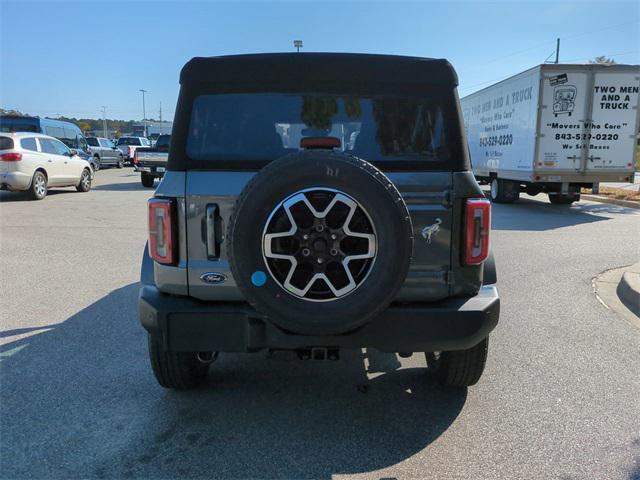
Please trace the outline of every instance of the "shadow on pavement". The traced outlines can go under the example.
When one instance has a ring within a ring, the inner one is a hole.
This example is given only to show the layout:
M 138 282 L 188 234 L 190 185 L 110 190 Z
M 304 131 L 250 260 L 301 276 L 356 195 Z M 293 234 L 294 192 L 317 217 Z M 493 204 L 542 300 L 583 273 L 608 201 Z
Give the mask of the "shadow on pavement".
M 154 188 L 144 187 L 139 180 L 138 182 L 114 183 L 109 184 L 95 185 L 92 190 L 107 191 L 134 191 L 145 190 L 150 192 L 154 192 Z
M 517 202 L 512 204 L 492 204 L 492 229 L 497 230 L 513 230 L 536 231 L 550 230 L 575 225 L 605 221 L 610 219 L 609 214 L 633 214 L 634 210 L 610 204 L 598 204 L 577 202 L 571 205 L 553 205 L 547 202 L 527 199 L 521 199 Z
M 37 203 L 37 200 L 32 200 L 29 196 L 27 192 L 19 191 L 15 192 L 5 191 L 0 191 L 0 203 L 19 202 L 32 202 Z M 62 194 L 78 194 L 79 192 L 73 187 L 59 187 L 61 189 L 57 189 L 58 187 L 52 187 L 55 189 L 47 191 L 47 197 L 50 197 Z M 45 197 L 42 201 L 46 202 L 47 198 Z
M 5 345 L 0 349 L 0 424 L 3 440 L 0 444 L 0 470 L 4 478 L 330 478 L 335 474 L 371 471 L 397 464 L 425 448 L 445 431 L 458 416 L 466 400 L 467 390 L 444 390 L 427 377 L 423 368 L 400 369 L 396 356 L 373 351 L 366 354 L 372 378 L 368 378 L 361 351 L 345 352 L 338 362 L 303 362 L 287 351 L 268 357 L 264 354 L 224 355 L 213 365 L 207 386 L 194 391 L 178 392 L 164 390 L 155 383 L 147 359 L 146 334 L 138 324 L 136 311 L 137 283 L 116 290 L 49 330 Z

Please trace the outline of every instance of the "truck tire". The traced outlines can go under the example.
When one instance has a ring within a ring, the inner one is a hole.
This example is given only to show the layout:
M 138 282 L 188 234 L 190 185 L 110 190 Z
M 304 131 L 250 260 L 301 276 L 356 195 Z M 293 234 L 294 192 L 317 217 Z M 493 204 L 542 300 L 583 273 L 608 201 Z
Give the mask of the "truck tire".
M 580 194 L 555 194 L 549 193 L 548 196 L 550 203 L 556 205 L 569 205 L 576 201 L 580 201 Z
M 469 349 L 457 351 L 446 351 L 439 354 L 429 352 L 425 354 L 428 368 L 434 373 L 439 382 L 443 385 L 453 387 L 466 387 L 474 385 L 478 382 L 484 371 L 488 353 L 488 337 L 475 346 Z
M 492 177 L 490 184 L 490 197 L 493 203 L 512 203 L 519 199 L 519 185 L 513 182 L 495 177 Z
M 407 207 L 395 186 L 384 174 L 368 162 L 343 153 L 324 150 L 311 150 L 291 154 L 271 163 L 254 176 L 238 198 L 228 229 L 227 253 L 235 282 L 249 303 L 282 329 L 300 334 L 315 335 L 328 335 L 348 332 L 367 323 L 387 307 L 402 285 L 407 275 L 413 246 L 413 230 Z
M 143 172 L 142 174 L 141 172 L 141 181 L 143 186 L 148 188 L 152 188 L 154 185 L 154 177 L 148 174 Z
M 194 388 L 203 383 L 207 376 L 209 369 L 209 364 L 199 361 L 196 352 L 171 352 L 163 350 L 159 339 L 148 333 L 148 348 L 151 365 L 155 377 L 157 381 L 162 387 L 171 389 L 184 390 Z

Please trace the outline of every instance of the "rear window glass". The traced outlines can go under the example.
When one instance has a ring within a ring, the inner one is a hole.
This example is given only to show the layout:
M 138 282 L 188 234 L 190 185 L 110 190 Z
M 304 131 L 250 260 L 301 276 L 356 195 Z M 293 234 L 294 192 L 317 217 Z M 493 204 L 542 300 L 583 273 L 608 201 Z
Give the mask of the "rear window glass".
M 31 137 L 32 138 L 25 138 L 21 139 L 20 143 L 22 148 L 27 150 L 36 151 L 38 150 L 37 147 L 35 138 Z
M 14 148 L 14 144 L 13 139 L 5 137 L 0 137 L 0 150 L 7 150 L 12 149 Z
M 445 122 L 444 113 L 437 99 L 420 96 L 350 96 L 317 94 L 260 94 L 245 94 L 203 95 L 196 97 L 192 110 L 186 150 L 187 156 L 195 161 L 238 160 L 271 160 L 300 149 L 301 140 L 308 137 L 333 137 L 339 140 L 341 150 L 371 161 L 442 160 L 448 155 L 445 149 Z
M 118 145 L 132 145 L 136 146 L 136 145 L 140 146 L 140 139 L 136 137 L 123 137 L 118 140 Z
M 64 130 L 62 127 L 56 126 L 45 126 L 45 133 L 48 135 L 56 138 L 61 139 L 65 138 Z
M 170 135 L 162 135 L 158 137 L 156 144 L 156 148 L 168 148 L 170 141 Z
M 98 139 L 96 138 L 88 137 L 90 138 L 86 138 L 87 143 L 89 146 L 98 147 L 99 145 Z
M 15 119 L 9 118 L 4 118 L 0 119 L 0 131 L 5 133 L 18 132 L 39 132 L 39 127 L 36 123 L 32 123 L 23 121 L 22 122 L 19 117 Z

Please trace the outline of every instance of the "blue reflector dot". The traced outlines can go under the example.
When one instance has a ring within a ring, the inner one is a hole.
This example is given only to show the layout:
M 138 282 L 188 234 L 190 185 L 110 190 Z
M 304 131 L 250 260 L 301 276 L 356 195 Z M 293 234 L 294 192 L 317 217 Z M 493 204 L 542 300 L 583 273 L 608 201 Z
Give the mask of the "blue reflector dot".
M 251 276 L 251 281 L 255 286 L 259 287 L 263 286 L 266 282 L 267 278 L 265 273 L 262 271 L 255 271 Z

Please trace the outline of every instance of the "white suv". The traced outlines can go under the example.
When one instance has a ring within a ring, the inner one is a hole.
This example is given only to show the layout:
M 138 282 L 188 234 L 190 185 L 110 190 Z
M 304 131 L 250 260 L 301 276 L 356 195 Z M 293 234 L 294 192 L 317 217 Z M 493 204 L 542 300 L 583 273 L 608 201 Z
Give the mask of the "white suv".
M 24 132 L 26 133 L 0 133 L 0 189 L 14 191 L 27 191 L 32 199 L 41 200 L 46 196 L 48 187 L 62 187 L 75 186 L 78 191 L 85 192 L 91 190 L 92 172 L 89 162 L 78 156 L 76 151 L 70 149 L 63 143 L 55 138 L 40 134 Z

